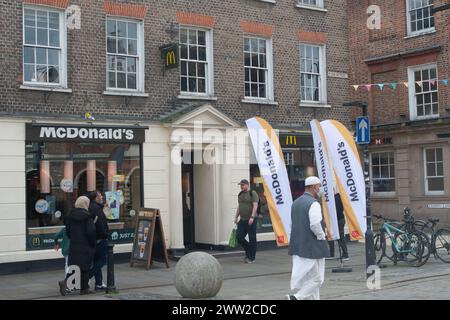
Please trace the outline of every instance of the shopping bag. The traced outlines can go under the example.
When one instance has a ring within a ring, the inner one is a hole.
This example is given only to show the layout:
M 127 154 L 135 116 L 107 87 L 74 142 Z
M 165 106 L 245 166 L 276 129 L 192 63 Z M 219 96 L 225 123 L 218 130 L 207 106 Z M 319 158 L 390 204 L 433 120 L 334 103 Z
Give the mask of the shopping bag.
M 234 248 L 235 246 L 236 248 L 237 242 L 237 229 L 235 228 L 233 228 L 230 235 L 229 242 L 229 246 Z

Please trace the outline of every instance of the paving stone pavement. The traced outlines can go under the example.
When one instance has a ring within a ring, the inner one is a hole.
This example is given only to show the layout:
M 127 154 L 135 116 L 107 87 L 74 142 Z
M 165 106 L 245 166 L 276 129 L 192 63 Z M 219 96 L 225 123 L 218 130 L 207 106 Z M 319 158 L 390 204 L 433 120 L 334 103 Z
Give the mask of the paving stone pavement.
M 344 264 L 354 270 L 350 273 L 332 273 L 332 269 L 339 266 L 338 260 L 327 260 L 325 281 L 321 289 L 321 300 L 385 300 L 408 299 L 450 299 L 450 264 L 445 264 L 431 256 L 426 265 L 418 268 L 410 267 L 400 261 L 396 267 L 389 261 L 386 268 L 380 269 L 380 290 L 371 290 L 367 288 L 365 272 L 365 251 L 363 243 L 349 243 L 349 249 L 351 260 Z M 131 268 L 128 263 L 115 265 L 115 283 L 118 290 L 116 294 L 97 293 L 83 296 L 75 295 L 59 296 L 57 281 L 61 279 L 63 271 L 52 271 L 0 276 L 0 299 L 56 299 L 79 300 L 183 300 L 173 285 L 176 262 L 170 260 L 170 268 L 166 268 L 163 264 L 155 263 L 150 270 L 137 266 Z M 218 259 L 224 269 L 224 280 L 220 291 L 215 300 L 282 300 L 289 291 L 290 277 L 292 264 L 286 248 L 258 252 L 256 263 L 250 265 L 243 263 L 243 256 L 226 256 Z

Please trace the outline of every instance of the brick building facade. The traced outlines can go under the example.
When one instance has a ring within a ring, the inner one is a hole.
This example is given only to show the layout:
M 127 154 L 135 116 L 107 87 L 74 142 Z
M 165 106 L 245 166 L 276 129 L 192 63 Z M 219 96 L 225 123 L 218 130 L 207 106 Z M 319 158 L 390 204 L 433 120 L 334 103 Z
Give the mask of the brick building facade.
M 231 165 L 177 165 L 170 160 L 205 149 L 204 145 L 175 148 L 174 133 L 179 129 L 196 139 L 194 125 L 201 120 L 204 131 L 210 129 L 246 133 L 244 121 L 254 116 L 261 116 L 278 129 L 293 180 L 300 180 L 314 169 L 309 121 L 313 118 L 338 120 L 350 125 L 349 110 L 340 106 L 350 96 L 347 3 L 343 0 L 318 1 L 316 6 L 300 0 L 242 0 L 218 1 L 160 0 L 150 1 L 25 0 L 0 2 L 0 24 L 2 42 L 0 65 L 1 172 L 0 219 L 0 262 L 57 258 L 57 253 L 41 249 L 50 248 L 51 236 L 59 229 L 70 199 L 94 187 L 110 192 L 112 177 L 118 175 L 117 188 L 122 188 L 120 219 L 114 220 L 115 239 L 130 238 L 139 206 L 160 208 L 168 247 L 175 250 L 194 245 L 226 246 L 236 205 L 237 183 L 241 178 L 251 178 L 255 188 L 260 187 L 255 166 L 249 166 L 251 155 L 247 140 L 243 144 L 244 152 L 236 154 L 245 162 Z M 165 70 L 159 47 L 173 43 L 180 44 L 179 67 Z M 116 138 L 117 130 L 136 130 L 135 137 L 145 128 L 145 139 L 125 141 Z M 99 136 L 89 130 L 96 127 L 105 129 L 105 143 L 112 147 L 102 148 Z M 257 235 L 259 241 L 275 239 L 270 229 Z M 31 136 L 33 126 L 49 134 L 45 139 Z M 230 145 L 220 140 L 213 148 L 228 150 Z M 131 244 L 116 247 L 117 252 L 130 252 Z M 232 149 L 241 144 L 231 143 Z
M 349 14 L 350 72 L 350 83 L 358 89 L 352 90 L 352 100 L 368 101 L 368 109 L 372 124 L 371 165 L 372 196 L 373 212 L 393 217 L 400 218 L 404 208 L 409 206 L 417 217 L 433 216 L 440 218 L 442 223 L 449 224 L 450 220 L 448 199 L 450 182 L 448 166 L 450 159 L 448 133 L 450 129 L 450 87 L 447 82 L 450 77 L 450 58 L 449 33 L 450 11 L 437 12 L 434 16 L 430 15 L 430 8 L 445 5 L 447 1 L 413 1 L 386 0 L 382 1 L 348 1 Z M 377 5 L 381 12 L 380 28 L 367 28 L 369 16 L 366 9 L 372 5 Z

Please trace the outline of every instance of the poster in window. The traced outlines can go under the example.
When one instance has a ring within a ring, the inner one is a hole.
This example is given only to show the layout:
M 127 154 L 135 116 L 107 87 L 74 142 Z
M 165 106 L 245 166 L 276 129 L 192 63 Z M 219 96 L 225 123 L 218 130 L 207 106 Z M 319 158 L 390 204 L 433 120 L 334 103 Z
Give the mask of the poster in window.
M 105 192 L 106 199 L 106 203 L 107 205 L 104 210 L 106 217 L 109 220 L 115 220 L 119 219 L 120 215 L 120 204 L 121 192 L 117 191 L 113 191 L 109 192 Z

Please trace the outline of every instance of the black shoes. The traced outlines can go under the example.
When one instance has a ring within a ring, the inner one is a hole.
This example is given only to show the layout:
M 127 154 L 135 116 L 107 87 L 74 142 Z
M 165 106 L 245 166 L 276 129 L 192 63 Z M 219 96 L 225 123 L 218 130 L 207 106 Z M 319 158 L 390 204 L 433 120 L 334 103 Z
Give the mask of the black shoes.
M 297 298 L 293 295 L 286 295 L 287 300 L 297 300 Z
M 66 280 L 62 280 L 58 282 L 59 286 L 59 290 L 61 295 L 64 296 L 65 296 L 67 291 L 67 287 Z

